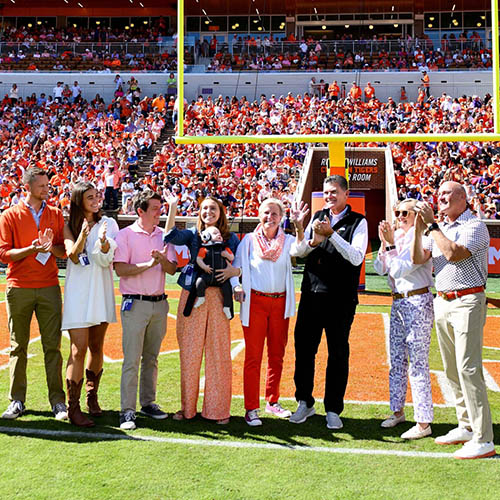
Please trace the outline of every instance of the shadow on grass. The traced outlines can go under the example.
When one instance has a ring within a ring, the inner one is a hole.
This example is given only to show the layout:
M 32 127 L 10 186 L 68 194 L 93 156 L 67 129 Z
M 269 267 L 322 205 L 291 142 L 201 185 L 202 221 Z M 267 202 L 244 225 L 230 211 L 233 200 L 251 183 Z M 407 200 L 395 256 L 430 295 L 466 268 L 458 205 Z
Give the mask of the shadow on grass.
M 315 415 L 302 424 L 293 424 L 288 421 L 269 417 L 262 416 L 263 426 L 251 427 L 246 424 L 244 417 L 240 416 L 231 417 L 230 423 L 226 425 L 219 425 L 198 415 L 191 420 L 175 421 L 170 417 L 164 420 L 157 420 L 138 414 L 136 420 L 137 430 L 125 432 L 119 429 L 119 411 L 105 411 L 102 417 L 93 419 L 96 424 L 94 428 L 83 428 L 74 426 L 66 421 L 56 421 L 50 412 L 28 411 L 24 416 L 16 420 L 0 420 L 0 434 L 24 436 L 45 440 L 83 443 L 91 441 L 108 441 L 114 439 L 126 439 L 135 440 L 163 438 L 205 439 L 209 441 L 232 440 L 288 446 L 309 446 L 308 440 L 312 439 L 332 444 L 341 444 L 369 442 L 390 445 L 409 444 L 399 436 L 412 426 L 410 421 L 391 429 L 380 429 L 381 418 L 343 418 L 344 428 L 338 431 L 327 430 L 324 415 Z M 453 423 L 432 423 L 433 434 L 431 438 L 445 434 L 457 425 Z M 500 424 L 494 424 L 494 432 L 496 436 L 496 444 L 500 446 Z M 141 430 L 155 433 L 141 434 Z

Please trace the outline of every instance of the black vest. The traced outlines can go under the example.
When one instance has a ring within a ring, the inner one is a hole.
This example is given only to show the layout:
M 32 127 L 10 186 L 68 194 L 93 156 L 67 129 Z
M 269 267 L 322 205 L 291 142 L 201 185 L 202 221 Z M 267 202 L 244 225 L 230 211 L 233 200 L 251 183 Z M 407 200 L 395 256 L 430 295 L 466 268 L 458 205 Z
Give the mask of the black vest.
M 327 238 L 307 256 L 301 289 L 302 293 L 325 293 L 342 298 L 357 298 L 357 292 L 362 265 L 354 266 L 341 255 Z M 348 204 L 346 214 L 333 226 L 333 230 L 337 232 L 345 241 L 351 242 L 356 229 L 365 216 L 352 211 Z M 323 217 L 329 218 L 330 213 L 328 208 L 314 213 L 313 220 Z

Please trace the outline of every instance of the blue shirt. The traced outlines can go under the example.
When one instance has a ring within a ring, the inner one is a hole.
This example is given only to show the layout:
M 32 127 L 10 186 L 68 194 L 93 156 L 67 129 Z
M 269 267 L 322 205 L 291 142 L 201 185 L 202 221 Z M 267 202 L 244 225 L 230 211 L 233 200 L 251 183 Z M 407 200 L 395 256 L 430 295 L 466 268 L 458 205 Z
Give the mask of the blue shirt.
M 26 205 L 29 209 L 32 214 L 35 221 L 38 229 L 39 229 L 40 225 L 40 222 L 43 211 L 44 210 L 46 206 L 46 202 L 44 200 L 41 205 L 40 211 L 36 212 L 35 210 L 32 206 L 27 203 L 25 203 Z

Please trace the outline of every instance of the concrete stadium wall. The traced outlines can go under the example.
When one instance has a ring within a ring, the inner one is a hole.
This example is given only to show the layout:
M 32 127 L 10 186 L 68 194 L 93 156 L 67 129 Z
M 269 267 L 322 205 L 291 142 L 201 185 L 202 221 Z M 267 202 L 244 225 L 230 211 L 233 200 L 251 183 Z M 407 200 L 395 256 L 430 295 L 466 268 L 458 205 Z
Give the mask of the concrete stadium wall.
M 398 102 L 401 86 L 405 86 L 409 101 L 416 99 L 421 76 L 419 72 L 331 72 L 313 73 L 309 72 L 293 73 L 289 72 L 273 73 L 241 73 L 189 73 L 185 75 L 185 96 L 189 101 L 200 95 L 217 97 L 219 95 L 240 97 L 245 96 L 250 100 L 256 99 L 262 94 L 285 95 L 289 92 L 301 94 L 307 91 L 310 79 L 314 76 L 318 83 L 321 78 L 330 84 L 335 78 L 339 85 L 345 85 L 347 92 L 355 79 L 363 88 L 369 80 L 375 88 L 377 97 L 383 101 L 391 96 Z M 29 73 L 0 73 L 0 91 L 2 96 L 8 93 L 13 82 L 18 84 L 20 94 L 23 98 L 34 93 L 39 94 L 43 92 L 50 96 L 57 82 L 62 81 L 71 85 L 77 79 L 86 99 L 93 99 L 98 92 L 108 103 L 112 98 L 115 88 L 113 81 L 116 74 L 76 73 L 43 73 L 31 72 Z M 492 73 L 484 71 L 456 71 L 452 72 L 430 72 L 430 87 L 432 95 L 440 95 L 444 92 L 452 96 L 469 95 L 492 93 Z M 138 81 L 143 94 L 166 93 L 168 73 L 122 73 L 121 76 L 125 84 L 133 75 Z

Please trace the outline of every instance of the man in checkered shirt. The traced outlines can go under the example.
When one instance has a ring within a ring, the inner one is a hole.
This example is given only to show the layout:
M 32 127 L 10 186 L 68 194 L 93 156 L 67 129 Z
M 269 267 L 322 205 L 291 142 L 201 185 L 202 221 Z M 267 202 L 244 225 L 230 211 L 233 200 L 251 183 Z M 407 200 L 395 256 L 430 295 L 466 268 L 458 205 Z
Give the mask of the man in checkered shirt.
M 467 205 L 466 193 L 463 187 L 455 182 L 444 182 L 440 187 L 438 197 L 438 210 L 444 221 L 438 225 L 434 218 L 433 208 L 427 203 L 421 201 L 416 208 L 415 236 L 412 251 L 412 259 L 415 264 L 422 264 L 432 257 L 436 279 L 437 295 L 434 302 L 436 329 L 446 375 L 455 397 L 456 410 L 459 426 L 435 440 L 437 444 L 448 445 L 465 443 L 463 447 L 454 453 L 455 458 L 468 459 L 495 456 L 491 416 L 482 369 L 482 353 L 483 331 L 487 309 L 485 291 L 489 242 L 489 235 L 486 225 L 473 215 Z M 423 247 L 422 236 L 426 232 L 431 235 L 428 246 Z

